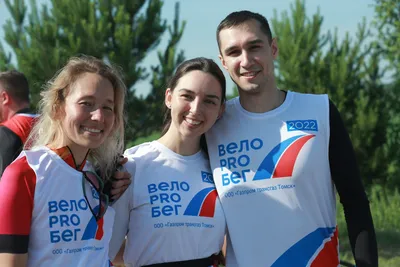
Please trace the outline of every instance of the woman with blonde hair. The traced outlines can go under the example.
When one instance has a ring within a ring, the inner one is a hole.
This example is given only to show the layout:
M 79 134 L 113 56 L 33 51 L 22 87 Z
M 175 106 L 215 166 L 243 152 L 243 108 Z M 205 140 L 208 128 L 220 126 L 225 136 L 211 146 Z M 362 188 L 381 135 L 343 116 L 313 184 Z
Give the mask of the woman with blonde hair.
M 124 129 L 123 110 L 126 88 L 118 71 L 100 60 L 92 57 L 85 56 L 78 58 L 71 58 L 47 85 L 46 89 L 41 94 L 39 119 L 32 131 L 29 140 L 33 149 L 25 149 L 21 154 L 4 172 L 0 185 L 0 261 L 3 266 L 110 266 L 108 255 L 108 245 L 111 235 L 115 212 L 108 204 L 108 197 L 103 192 L 105 179 L 115 172 L 115 163 L 123 150 Z M 103 174 L 101 179 L 93 170 L 99 170 Z

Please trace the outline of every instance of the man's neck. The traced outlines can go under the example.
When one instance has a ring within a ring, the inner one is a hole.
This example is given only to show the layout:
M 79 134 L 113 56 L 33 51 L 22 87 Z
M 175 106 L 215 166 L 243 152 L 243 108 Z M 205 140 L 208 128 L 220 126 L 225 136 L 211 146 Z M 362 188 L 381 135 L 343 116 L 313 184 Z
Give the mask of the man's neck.
M 26 105 L 24 105 L 16 107 L 10 108 L 6 114 L 5 115 L 5 120 L 9 120 L 10 119 L 14 116 L 16 115 L 14 114 L 21 113 L 19 112 L 29 108 L 29 104 Z
M 284 101 L 286 96 L 285 92 L 282 91 L 276 88 L 272 89 L 263 91 L 261 92 L 252 94 L 243 92 L 239 93 L 240 97 L 240 103 L 243 108 L 248 111 L 254 113 L 264 113 L 275 109 L 281 105 Z
M 23 107 L 19 109 L 16 113 L 16 114 L 21 113 L 26 113 L 30 114 L 31 112 L 30 108 L 28 107 L 30 106 L 25 106 L 27 107 Z
M 15 115 L 17 111 L 15 110 L 9 110 L 5 115 L 4 113 L 4 117 L 5 121 L 9 120 Z

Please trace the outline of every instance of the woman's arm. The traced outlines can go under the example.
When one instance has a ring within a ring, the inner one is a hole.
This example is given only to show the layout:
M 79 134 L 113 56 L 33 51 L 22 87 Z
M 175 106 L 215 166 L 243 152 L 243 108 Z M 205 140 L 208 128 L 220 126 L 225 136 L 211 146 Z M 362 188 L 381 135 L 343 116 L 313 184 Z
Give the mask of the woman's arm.
M 125 248 L 126 240 L 122 243 L 122 245 L 119 251 L 112 262 L 115 265 L 120 265 L 124 264 L 124 262 L 123 257 Z
M 118 261 L 117 257 L 120 253 L 120 250 L 123 245 L 127 233 L 129 228 L 130 210 L 131 210 L 130 205 L 131 200 L 132 196 L 132 183 L 121 197 L 111 206 L 115 211 L 115 218 L 112 233 L 112 237 L 110 241 L 109 254 L 110 259 L 114 265 L 116 260 Z
M 16 254 L 4 253 L 0 253 L 0 267 L 26 267 L 27 265 L 28 254 L 27 253 L 23 254 Z
M 0 267 L 25 267 L 27 263 L 29 238 L 30 232 L 34 196 L 36 180 L 36 176 L 34 172 L 27 163 L 26 157 L 21 157 L 8 166 L 3 174 L 0 184 Z
M 115 261 L 122 261 L 123 251 L 120 250 L 125 248 L 124 243 L 126 235 L 129 229 L 130 213 L 134 206 L 133 204 L 134 190 L 134 183 L 131 183 L 128 188 L 116 202 L 112 204 L 112 208 L 116 211 L 115 217 L 111 241 L 110 240 L 109 256 L 112 262 L 115 264 Z M 136 171 L 136 163 L 133 159 L 124 164 L 126 172 L 130 174 L 133 177 Z

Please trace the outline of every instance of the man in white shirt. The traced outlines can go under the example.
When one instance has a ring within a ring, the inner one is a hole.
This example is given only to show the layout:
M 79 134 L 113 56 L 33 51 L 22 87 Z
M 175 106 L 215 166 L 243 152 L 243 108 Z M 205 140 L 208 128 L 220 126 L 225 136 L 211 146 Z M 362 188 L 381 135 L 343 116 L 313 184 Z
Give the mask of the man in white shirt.
M 320 267 L 339 265 L 338 236 L 336 221 L 336 211 L 335 188 L 344 207 L 350 242 L 357 266 L 377 266 L 377 248 L 375 234 L 367 197 L 362 184 L 351 142 L 337 109 L 326 95 L 311 95 L 279 90 L 276 85 L 274 73 L 274 63 L 279 51 L 277 41 L 272 35 L 267 20 L 259 14 L 247 11 L 230 13 L 218 26 L 217 35 L 221 63 L 238 87 L 240 96 L 227 102 L 225 114 L 207 134 L 207 142 L 214 179 L 226 218 L 228 228 L 227 249 L 227 267 L 266 266 L 307 266 Z

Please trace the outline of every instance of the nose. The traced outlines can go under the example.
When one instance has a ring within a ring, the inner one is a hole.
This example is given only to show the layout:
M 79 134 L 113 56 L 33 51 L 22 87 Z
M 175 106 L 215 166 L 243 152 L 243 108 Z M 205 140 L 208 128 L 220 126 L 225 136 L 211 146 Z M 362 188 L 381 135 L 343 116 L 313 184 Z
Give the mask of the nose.
M 250 53 L 246 52 L 248 51 L 243 51 L 241 57 L 241 67 L 246 68 L 250 67 L 252 64 L 252 59 Z
M 102 109 L 102 107 L 101 109 L 100 107 L 96 109 L 91 112 L 91 119 L 94 121 L 104 122 L 104 113 Z
M 199 114 L 197 113 L 201 112 L 202 107 L 202 103 L 198 97 L 192 101 L 190 107 L 190 112 L 193 114 Z

